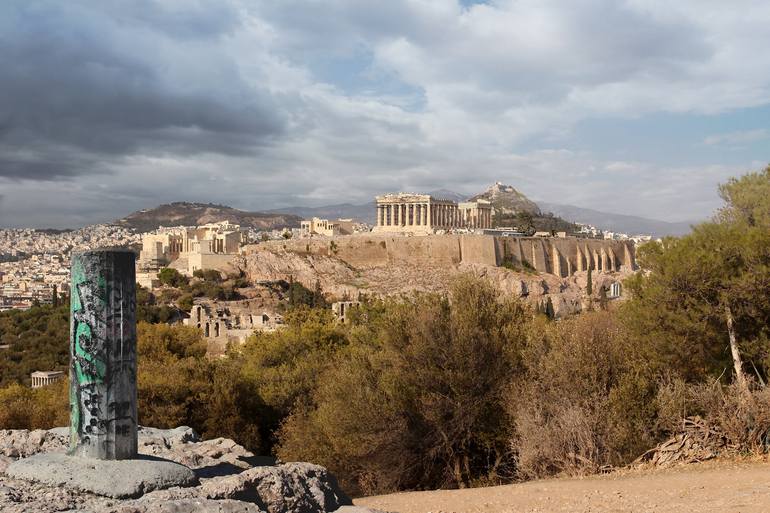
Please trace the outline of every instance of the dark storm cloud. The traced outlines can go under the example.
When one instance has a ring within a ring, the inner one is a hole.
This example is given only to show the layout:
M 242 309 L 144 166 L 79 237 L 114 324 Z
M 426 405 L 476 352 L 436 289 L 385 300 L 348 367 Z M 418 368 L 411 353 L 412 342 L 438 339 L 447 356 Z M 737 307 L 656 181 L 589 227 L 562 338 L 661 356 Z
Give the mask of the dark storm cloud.
M 72 2 L 28 2 L 12 0 L 0 6 L 0 70 L 0 177 L 37 180 L 99 171 L 95 164 L 135 154 L 192 154 L 200 152 L 247 154 L 283 133 L 285 120 L 269 93 L 245 81 L 227 52 L 218 51 L 220 40 L 239 24 L 236 12 L 228 3 L 201 2 L 175 10 L 144 0 L 140 2 Z

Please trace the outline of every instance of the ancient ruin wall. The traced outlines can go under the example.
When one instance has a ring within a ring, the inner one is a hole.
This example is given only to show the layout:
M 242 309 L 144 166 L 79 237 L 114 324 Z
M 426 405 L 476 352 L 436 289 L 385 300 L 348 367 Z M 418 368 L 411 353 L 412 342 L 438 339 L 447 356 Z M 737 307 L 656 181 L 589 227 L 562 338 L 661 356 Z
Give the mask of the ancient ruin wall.
M 271 241 L 245 248 L 246 254 L 267 250 L 272 251 L 288 250 L 293 252 L 336 257 L 355 268 L 381 267 L 392 263 L 417 265 L 449 266 L 463 263 L 470 264 L 501 265 L 506 261 L 542 272 L 564 277 L 589 268 L 608 271 L 633 270 L 635 266 L 633 242 L 571 238 L 496 237 L 481 235 L 437 235 L 406 237 L 402 236 L 384 236 L 374 234 L 370 236 L 346 236 L 331 238 L 301 239 L 282 241 Z

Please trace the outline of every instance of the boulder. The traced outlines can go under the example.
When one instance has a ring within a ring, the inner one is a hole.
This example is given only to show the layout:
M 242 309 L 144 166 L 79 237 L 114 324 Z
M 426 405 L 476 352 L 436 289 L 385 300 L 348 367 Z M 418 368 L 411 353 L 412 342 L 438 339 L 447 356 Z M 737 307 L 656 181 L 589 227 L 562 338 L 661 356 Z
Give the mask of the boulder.
M 0 430 L 0 455 L 6 456 L 12 458 L 28 457 L 41 452 L 65 452 L 68 445 L 69 439 L 69 432 L 67 428 L 56 428 L 49 430 Z
M 352 501 L 339 487 L 335 478 L 323 467 L 308 463 L 289 463 L 272 467 L 255 467 L 236 475 L 209 479 L 201 485 L 202 494 L 207 498 L 218 499 L 235 499 L 253 502 L 269 513 L 319 513 L 332 512 L 345 505 L 351 505 Z
M 12 478 L 34 481 L 52 486 L 93 493 L 104 496 L 116 498 L 138 497 L 152 490 L 180 486 L 190 486 L 197 483 L 197 479 L 192 470 L 175 462 L 147 456 L 129 460 L 102 460 L 71 456 L 59 453 L 42 453 L 30 457 L 21 459 L 9 465 L 5 473 Z
M 140 458 L 135 460 L 107 461 L 68 457 L 64 453 L 68 444 L 68 430 L 62 427 L 46 431 L 0 430 L 0 510 L 4 513 L 51 513 L 68 510 L 102 513 L 330 513 L 338 510 L 342 513 L 371 513 L 365 509 L 353 507 L 351 501 L 339 487 L 335 478 L 323 467 L 307 463 L 276 464 L 273 458 L 256 456 L 230 439 L 223 438 L 201 441 L 192 428 L 184 426 L 172 429 L 139 428 Z

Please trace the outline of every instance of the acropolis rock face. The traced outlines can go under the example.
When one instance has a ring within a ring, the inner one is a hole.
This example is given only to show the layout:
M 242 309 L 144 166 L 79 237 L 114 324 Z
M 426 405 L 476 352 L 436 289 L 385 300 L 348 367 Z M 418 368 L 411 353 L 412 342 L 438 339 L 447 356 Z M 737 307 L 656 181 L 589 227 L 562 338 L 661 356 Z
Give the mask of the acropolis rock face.
M 533 303 L 544 303 L 550 298 L 557 317 L 579 312 L 582 308 L 589 265 L 593 270 L 594 294 L 603 286 L 619 281 L 633 271 L 635 265 L 633 243 L 582 239 L 536 238 L 516 238 L 473 235 L 433 235 L 412 237 L 365 235 L 344 237 L 304 239 L 270 242 L 246 247 L 245 254 L 234 263 L 254 281 L 295 280 L 312 289 L 318 281 L 325 293 L 334 296 L 356 298 L 359 292 L 379 296 L 396 295 L 413 291 L 445 292 L 456 274 L 469 272 L 487 279 L 503 293 L 521 297 Z M 510 263 L 515 270 L 500 266 L 506 262 Z

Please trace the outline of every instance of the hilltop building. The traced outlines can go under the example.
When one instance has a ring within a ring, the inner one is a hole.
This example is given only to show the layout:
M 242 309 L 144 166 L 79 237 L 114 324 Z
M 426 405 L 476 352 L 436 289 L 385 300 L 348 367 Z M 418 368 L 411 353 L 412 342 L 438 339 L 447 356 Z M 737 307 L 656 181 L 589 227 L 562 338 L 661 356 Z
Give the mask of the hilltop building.
M 376 226 L 374 230 L 380 232 L 402 232 L 422 234 L 429 234 L 437 230 L 449 230 L 462 228 L 469 229 L 482 229 L 491 228 L 492 222 L 492 206 L 488 201 L 482 200 L 459 203 L 451 200 L 435 198 L 429 195 L 405 193 L 380 195 L 376 197 L 377 209 Z
M 483 199 L 458 203 L 458 208 L 460 212 L 462 227 L 473 230 L 477 229 L 484 230 L 492 227 L 492 206 L 490 202 Z
M 246 234 L 240 230 L 240 226 L 226 222 L 208 224 L 196 227 L 182 227 L 162 229 L 157 233 L 145 234 L 142 239 L 142 250 L 137 265 L 140 272 L 151 273 L 175 263 L 174 267 L 188 275 L 199 269 L 223 269 L 232 261 L 232 257 L 238 254 Z
M 64 378 L 64 371 L 36 371 L 31 373 L 31 388 L 39 388 L 56 382 Z
M 309 220 L 304 220 L 301 222 L 300 235 L 304 237 L 316 235 L 330 236 L 343 235 L 351 235 L 355 230 L 355 222 L 351 219 L 339 219 L 335 221 L 314 217 Z

